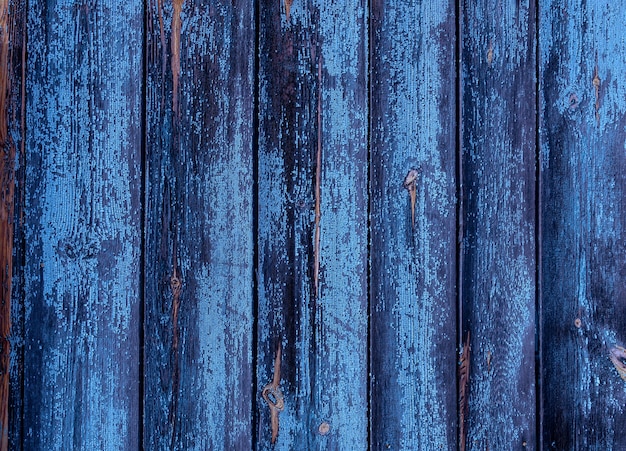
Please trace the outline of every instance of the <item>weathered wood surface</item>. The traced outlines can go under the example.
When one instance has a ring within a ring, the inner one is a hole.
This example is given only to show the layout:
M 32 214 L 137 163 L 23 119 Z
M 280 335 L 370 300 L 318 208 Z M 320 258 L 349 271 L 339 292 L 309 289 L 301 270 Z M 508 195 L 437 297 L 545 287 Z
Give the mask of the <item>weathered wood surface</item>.
M 21 349 L 14 339 L 10 341 L 12 333 L 20 332 L 21 321 L 15 327 L 11 327 L 12 311 L 16 311 L 14 305 L 22 306 L 21 302 L 13 303 L 14 288 L 23 286 L 23 244 L 21 227 L 15 223 L 21 212 L 23 199 L 22 192 L 23 170 L 19 169 L 18 161 L 22 160 L 20 151 L 23 142 L 21 121 L 22 113 L 21 95 L 23 91 L 22 87 L 23 35 L 25 12 L 24 8 L 16 2 L 0 2 L 0 145 L 2 154 L 0 160 L 0 346 L 0 450 L 7 450 L 10 443 L 20 443 L 22 439 L 15 434 L 21 427 L 21 398 L 22 360 L 18 357 Z M 20 293 L 19 287 L 14 293 Z
M 359 0 L 340 3 L 315 2 L 262 2 L 260 9 L 260 49 L 259 216 L 259 291 L 258 390 L 272 380 L 277 345 L 282 343 L 281 384 L 285 407 L 279 415 L 279 434 L 274 449 L 366 449 L 368 433 L 367 400 L 367 233 L 367 191 L 368 169 L 367 151 L 368 107 L 367 74 L 367 4 Z M 259 449 L 270 449 L 272 436 L 269 406 L 261 403 L 257 435 Z
M 601 1 L 578 3 L 549 1 L 541 5 L 540 38 L 542 213 L 542 285 L 543 431 L 544 449 L 593 450 L 624 449 L 626 427 L 626 384 L 610 360 L 611 350 L 626 346 L 626 286 L 623 281 L 626 271 L 626 210 L 626 161 L 625 144 L 626 110 L 625 97 L 626 79 L 624 25 L 626 17 L 622 3 Z M 622 357 L 616 362 L 623 367 L 625 361 Z
M 463 340 L 470 334 L 470 372 L 468 397 L 461 401 L 468 402 L 460 449 L 534 449 L 536 441 L 535 356 L 536 243 L 535 238 L 536 210 L 536 110 L 535 3 L 527 2 L 481 0 L 463 3 L 462 37 L 463 122 L 462 159 L 463 264 L 461 293 Z
M 626 18 L 619 5 L 600 0 L 578 4 L 551 1 L 401 2 L 351 0 L 344 2 L 162 0 L 82 2 L 0 0 L 0 449 L 55 449 L 281 450 L 296 449 L 620 449 L 625 439 L 626 313 L 622 275 L 626 273 L 625 223 L 626 167 L 623 22 Z M 265 387 L 282 411 L 271 410 L 261 393 Z
M 23 373 L 24 365 L 23 352 L 24 264 L 25 260 L 24 219 L 25 187 L 25 142 L 24 138 L 25 104 L 25 84 L 26 44 L 25 39 L 27 11 L 25 2 L 16 0 L 8 2 L 6 29 L 2 30 L 3 38 L 9 46 L 7 58 L 3 63 L 2 69 L 8 76 L 5 95 L 9 96 L 0 110 L 5 114 L 7 133 L 4 139 L 3 148 L 8 149 L 5 169 L 12 166 L 12 174 L 3 180 L 14 184 L 13 188 L 2 186 L 2 192 L 6 193 L 13 189 L 13 216 L 10 224 L 13 242 L 12 257 L 13 272 L 11 282 L 10 305 L 8 299 L 3 298 L 2 303 L 4 309 L 3 321 L 7 320 L 6 313 L 10 314 L 10 341 L 9 384 L 8 410 L 8 446 L 12 449 L 18 449 L 22 442 L 23 384 Z M 9 233 L 2 238 L 8 239 Z M 11 207 L 7 205 L 7 214 Z M 4 263 L 1 268 L 6 268 Z
M 388 2 L 380 0 L 372 2 L 371 83 L 371 333 L 371 450 L 395 449 L 416 450 L 456 449 L 457 436 L 456 351 L 457 298 L 456 291 L 456 91 L 456 27 L 454 2 Z M 405 178 L 414 168 L 418 171 L 416 180 L 404 186 Z
M 27 180 L 25 214 L 26 252 L 25 273 L 24 362 L 23 449 L 135 449 L 139 448 L 140 412 L 139 373 L 141 232 L 140 227 L 141 171 L 141 123 L 143 7 L 141 1 L 93 2 L 39 2 L 28 3 L 28 41 L 26 143 Z
M 252 449 L 253 377 L 252 354 L 253 322 L 253 141 L 255 26 L 253 1 L 162 1 L 148 2 L 147 31 L 147 127 L 145 281 L 145 388 L 144 447 L 153 450 Z

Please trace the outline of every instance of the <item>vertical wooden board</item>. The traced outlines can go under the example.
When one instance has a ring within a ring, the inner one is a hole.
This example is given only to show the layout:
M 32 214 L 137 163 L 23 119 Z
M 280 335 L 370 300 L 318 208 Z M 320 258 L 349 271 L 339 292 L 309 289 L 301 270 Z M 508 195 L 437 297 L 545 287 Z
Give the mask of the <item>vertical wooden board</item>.
M 380 1 L 372 1 L 371 194 L 371 448 L 376 450 L 397 449 L 456 449 L 457 438 L 456 349 L 457 300 L 456 289 L 456 108 L 455 85 L 456 81 L 455 46 L 456 39 L 455 2 L 436 3 L 417 1 L 397 3 Z M 406 177 L 414 179 L 404 186 Z
M 8 100 L 5 106 L 7 126 L 7 137 L 13 168 L 13 180 L 14 186 L 12 227 L 13 225 L 13 250 L 12 254 L 13 272 L 11 280 L 11 296 L 7 311 L 10 315 L 10 357 L 9 376 L 10 380 L 8 404 L 8 442 L 11 449 L 20 449 L 22 441 L 23 386 L 24 352 L 23 316 L 24 308 L 24 254 L 25 246 L 24 233 L 25 175 L 24 155 L 25 145 L 24 133 L 25 109 L 26 20 L 27 14 L 25 1 L 13 0 L 8 3 L 8 35 L 9 49 L 7 61 L 8 79 Z
M 626 65 L 620 56 L 626 53 L 623 29 L 626 18 L 623 5 L 609 1 L 577 2 L 549 1 L 541 4 L 540 15 L 541 150 L 542 178 L 542 263 L 543 437 L 545 449 L 602 450 L 622 449 L 626 438 L 626 382 L 619 377 L 624 374 L 624 358 L 616 353 L 616 367 L 609 357 L 620 347 L 626 347 L 626 312 L 624 276 L 626 272 L 626 99 Z
M 147 89 L 147 197 L 145 263 L 146 267 L 145 384 L 145 449 L 191 450 L 220 449 L 252 449 L 253 216 L 253 84 L 255 37 L 254 6 L 252 1 L 225 1 L 209 2 L 176 0 L 171 2 L 151 1 L 148 6 Z
M 258 373 L 259 389 L 272 380 L 277 343 L 282 343 L 281 388 L 284 393 L 285 410 L 279 415 L 279 433 L 275 449 L 367 449 L 367 204 L 367 132 L 368 122 L 367 63 L 368 36 L 366 2 L 358 1 L 340 3 L 287 1 L 282 4 L 271 2 L 261 5 L 260 76 L 259 221 L 259 310 Z M 259 449 L 271 449 L 272 430 L 268 406 L 264 402 L 260 406 L 258 435 Z
M 28 64 L 26 136 L 27 193 L 26 197 L 25 342 L 24 436 L 22 449 L 138 449 L 140 414 L 139 378 L 140 298 L 141 100 L 143 7 L 140 1 L 66 2 L 28 2 Z
M 260 6 L 259 39 L 259 109 L 258 249 L 258 312 L 259 318 L 257 352 L 258 356 L 257 376 L 259 393 L 272 381 L 277 349 L 281 345 L 280 386 L 284 399 L 284 410 L 279 414 L 278 435 L 274 449 L 290 450 L 299 447 L 307 448 L 316 432 L 309 419 L 313 377 L 310 363 L 312 322 L 311 311 L 313 299 L 313 244 L 315 213 L 314 189 L 317 134 L 318 83 L 315 28 L 319 19 L 313 10 L 298 4 L 288 14 L 283 3 L 265 0 Z M 272 449 L 271 411 L 267 402 L 257 395 L 259 402 L 256 437 L 259 449 Z
M 461 423 L 461 449 L 534 449 L 536 445 L 535 344 L 536 288 L 536 108 L 535 5 L 532 0 L 523 2 L 483 0 L 477 3 L 463 2 L 462 85 L 463 149 L 462 153 L 463 237 L 462 299 L 463 341 L 470 337 L 470 348 L 464 353 L 470 364 L 469 387 L 460 379 Z

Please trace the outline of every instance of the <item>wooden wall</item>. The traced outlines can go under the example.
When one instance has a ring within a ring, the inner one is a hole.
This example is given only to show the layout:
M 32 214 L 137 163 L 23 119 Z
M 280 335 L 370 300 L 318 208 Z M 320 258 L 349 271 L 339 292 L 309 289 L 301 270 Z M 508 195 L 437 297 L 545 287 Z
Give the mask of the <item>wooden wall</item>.
M 0 0 L 0 449 L 29 450 L 544 450 L 620 450 L 626 442 L 626 43 L 622 37 L 626 16 L 623 2 L 494 1 L 274 0 Z

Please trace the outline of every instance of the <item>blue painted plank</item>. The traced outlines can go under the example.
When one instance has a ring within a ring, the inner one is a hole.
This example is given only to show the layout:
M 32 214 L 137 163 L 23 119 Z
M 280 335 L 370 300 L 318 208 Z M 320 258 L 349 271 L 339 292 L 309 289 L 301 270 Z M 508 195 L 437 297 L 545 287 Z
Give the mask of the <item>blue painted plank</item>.
M 145 290 L 145 448 L 153 450 L 252 450 L 252 388 L 253 274 L 253 124 L 255 27 L 253 2 L 249 0 L 208 2 L 176 0 L 172 2 L 149 1 L 148 9 L 146 112 L 147 116 L 147 183 L 145 263 L 146 267 Z
M 478 2 L 463 1 L 462 24 L 462 118 L 463 122 L 462 155 L 462 208 L 463 230 L 462 273 L 462 314 L 463 342 L 470 334 L 469 352 L 464 348 L 469 366 L 469 386 L 460 381 L 460 391 L 468 393 L 461 403 L 461 449 L 536 449 L 535 350 L 536 282 L 536 30 L 535 2 L 482 0 Z
M 623 375 L 624 357 L 615 351 L 626 346 L 626 290 L 623 281 L 626 270 L 626 213 L 624 201 L 626 197 L 626 138 L 625 64 L 622 57 L 626 52 L 623 30 L 626 17 L 623 3 L 610 1 L 570 2 L 547 1 L 540 6 L 541 155 L 542 185 L 542 277 L 543 431 L 544 449 L 597 450 L 623 449 L 626 438 L 626 382 L 620 378 L 620 368 Z M 614 365 L 610 359 L 612 352 L 617 357 Z
M 25 283 L 24 402 L 23 449 L 139 449 L 140 396 L 139 389 L 140 292 L 141 106 L 143 4 L 139 1 L 108 1 L 97 2 L 43 1 L 28 3 L 28 42 L 26 144 L 27 183 L 25 213 L 26 252 Z
M 22 443 L 24 362 L 24 276 L 25 254 L 24 225 L 25 189 L 25 107 L 26 21 L 27 13 L 25 1 L 13 0 L 8 2 L 8 29 L 4 30 L 8 45 L 8 54 L 2 70 L 8 71 L 8 97 L 5 105 L 7 134 L 4 146 L 8 145 L 10 150 L 12 168 L 13 172 L 11 181 L 14 185 L 12 226 L 13 236 L 11 291 L 10 304 L 4 299 L 2 303 L 7 309 L 3 315 L 10 314 L 10 362 L 8 375 L 10 380 L 8 402 L 8 446 L 17 450 Z M 2 192 L 6 192 L 3 187 Z
M 278 416 L 278 435 L 273 449 L 366 449 L 368 433 L 367 400 L 367 249 L 367 183 L 368 177 L 367 148 L 368 108 L 367 75 L 368 28 L 367 3 L 355 0 L 341 3 L 313 2 L 263 2 L 260 6 L 260 78 L 259 183 L 259 290 L 258 391 L 273 380 L 277 348 L 281 345 L 280 388 L 284 395 L 284 409 Z M 259 449 L 272 449 L 272 425 L 269 406 L 263 403 L 259 405 L 257 438 Z
M 374 1 L 371 5 L 372 13 L 371 188 L 371 430 L 370 447 L 376 450 L 398 449 L 411 450 L 456 450 L 457 436 L 456 332 L 457 328 L 456 259 L 457 246 L 456 153 L 456 75 L 455 46 L 456 40 L 455 1 L 434 3 L 424 1 L 394 2 Z M 416 179 L 404 186 L 405 178 L 416 169 Z

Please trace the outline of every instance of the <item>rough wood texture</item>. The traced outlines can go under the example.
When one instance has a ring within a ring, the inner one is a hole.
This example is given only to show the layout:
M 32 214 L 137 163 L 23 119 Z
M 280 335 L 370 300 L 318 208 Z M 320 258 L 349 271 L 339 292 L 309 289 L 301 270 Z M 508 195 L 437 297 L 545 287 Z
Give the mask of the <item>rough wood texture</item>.
M 454 2 L 431 3 L 426 1 L 394 2 L 379 0 L 372 2 L 372 10 L 371 187 L 371 432 L 370 445 L 373 450 L 402 449 L 456 449 L 457 434 L 456 382 L 455 378 L 457 309 L 456 304 L 456 141 L 455 52 L 456 30 Z
M 171 2 L 152 1 L 148 2 L 147 71 L 147 164 L 145 316 L 145 448 L 153 450 L 252 450 L 252 406 L 254 394 L 252 385 L 253 277 L 253 79 L 255 40 L 254 5 L 252 1 L 223 1 L 209 2 L 176 0 Z
M 626 156 L 625 149 L 626 109 L 626 68 L 622 55 L 626 54 L 623 4 L 603 1 L 577 3 L 549 1 L 541 5 L 540 30 L 541 135 L 542 193 L 542 260 L 543 314 L 542 318 L 543 376 L 543 429 L 544 449 L 597 450 L 623 449 L 626 429 L 626 385 L 610 360 L 611 349 L 626 346 L 626 286 L 623 281 L 626 271 Z
M 23 383 L 23 370 L 24 366 L 23 351 L 24 269 L 24 229 L 25 173 L 24 154 L 25 146 L 24 137 L 25 103 L 26 17 L 27 12 L 25 2 L 18 0 L 8 2 L 8 28 L 9 50 L 7 64 L 10 79 L 8 85 L 6 110 L 7 130 L 7 142 L 14 166 L 13 182 L 14 188 L 12 225 L 13 229 L 13 247 L 12 258 L 13 274 L 11 280 L 11 290 L 10 307 L 3 301 L 7 313 L 11 314 L 10 337 L 10 381 L 8 403 L 8 444 L 11 449 L 19 449 L 22 443 Z
M 0 158 L 0 450 L 4 451 L 8 449 L 9 442 L 10 360 L 11 349 L 9 339 L 11 328 L 11 308 L 13 265 L 14 216 L 16 144 L 13 140 L 11 134 L 17 128 L 10 120 L 10 115 L 15 107 L 13 103 L 15 98 L 11 95 L 12 84 L 17 81 L 18 91 L 20 78 L 15 77 L 12 64 L 12 56 L 14 48 L 11 44 L 10 39 L 15 37 L 13 31 L 13 17 L 9 15 L 9 1 L 0 1 Z
M 66 2 L 28 2 L 28 55 L 26 159 L 27 164 L 25 297 L 24 424 L 23 449 L 139 449 L 140 400 L 139 381 L 140 294 L 141 102 L 141 58 L 143 6 L 140 1 Z
M 259 294 L 258 389 L 272 380 L 274 358 L 278 343 L 282 343 L 281 387 L 284 393 L 285 410 L 279 414 L 279 433 L 275 449 L 365 449 L 367 445 L 367 118 L 367 4 L 356 0 L 334 4 L 323 2 L 262 2 L 260 28 L 259 256 Z M 258 449 L 270 449 L 271 436 L 269 407 L 264 403 L 259 405 Z
M 462 311 L 464 336 L 471 331 L 469 398 L 466 449 L 517 449 L 525 444 L 526 449 L 534 449 L 536 440 L 535 421 L 535 281 L 536 277 L 535 216 L 536 131 L 535 32 L 535 6 L 533 2 L 483 0 L 463 3 L 463 44 L 462 48 L 463 106 L 462 176 L 463 186 L 463 264 Z

